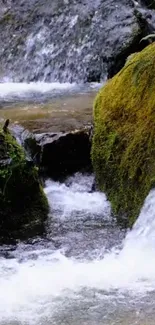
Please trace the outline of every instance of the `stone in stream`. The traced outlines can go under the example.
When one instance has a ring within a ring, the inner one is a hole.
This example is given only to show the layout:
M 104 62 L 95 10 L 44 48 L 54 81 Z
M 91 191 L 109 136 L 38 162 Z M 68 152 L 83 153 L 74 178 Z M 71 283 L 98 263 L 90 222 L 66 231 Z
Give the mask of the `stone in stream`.
M 35 166 L 27 161 L 23 148 L 19 145 L 13 136 L 9 132 L 0 131 L 0 241 L 8 242 L 14 239 L 25 239 L 42 233 L 44 229 L 44 222 L 48 213 L 48 203 L 39 181 L 38 172 Z
M 107 82 L 97 95 L 94 107 L 94 132 L 92 150 L 92 160 L 94 169 L 96 176 L 98 187 L 107 194 L 108 198 L 112 204 L 113 210 L 119 217 L 126 216 L 131 226 L 139 214 L 142 207 L 143 203 L 151 188 L 155 186 L 155 43 L 152 43 L 141 52 L 131 56 L 122 70 L 114 77 Z
M 23 146 L 29 159 L 31 159 L 40 167 L 40 171 L 44 172 L 45 175 L 54 178 L 60 178 L 76 172 L 82 170 L 91 170 L 91 161 L 90 157 L 91 143 L 91 135 L 92 127 L 83 127 L 82 129 L 66 132 L 34 134 L 26 130 L 22 127 L 15 125 L 17 126 L 12 126 L 11 131 L 13 133 Z
M 77 130 L 70 132 L 66 133 L 50 134 L 36 135 L 37 144 L 41 147 L 41 167 L 43 167 L 47 175 L 58 178 L 62 176 L 66 176 L 75 172 L 83 170 L 89 170 L 91 167 L 90 153 L 91 147 L 91 143 L 89 134 L 90 128 L 86 128 L 82 130 Z

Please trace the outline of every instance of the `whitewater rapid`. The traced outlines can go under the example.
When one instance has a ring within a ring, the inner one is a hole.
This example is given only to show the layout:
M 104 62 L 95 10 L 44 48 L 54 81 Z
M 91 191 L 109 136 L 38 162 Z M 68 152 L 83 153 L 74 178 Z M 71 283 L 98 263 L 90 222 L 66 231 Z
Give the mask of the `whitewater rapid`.
M 97 83 L 91 83 L 87 84 L 77 83 L 65 83 L 55 82 L 51 83 L 43 82 L 37 81 L 39 82 L 22 83 L 18 83 L 12 82 L 11 83 L 9 79 L 4 82 L 0 83 L 0 101 L 4 102 L 17 101 L 36 101 L 38 102 L 42 100 L 46 101 L 49 99 L 56 97 L 64 96 L 64 95 L 68 96 L 70 95 L 94 91 L 98 90 L 101 86 L 103 84 Z
M 15 248 L 1 247 L 0 270 L 0 324 L 79 324 L 81 316 L 82 324 L 94 324 L 102 319 L 102 324 L 107 324 L 107 317 L 111 317 L 108 324 L 118 324 L 113 321 L 113 316 L 107 316 L 112 312 L 112 308 L 118 309 L 123 306 L 123 314 L 127 307 L 129 318 L 129 322 L 120 324 L 130 324 L 132 313 L 130 309 L 132 305 L 135 315 L 140 305 L 147 295 L 152 295 L 155 289 L 155 190 L 152 190 L 147 198 L 140 215 L 132 230 L 128 232 L 125 238 L 123 232 L 117 226 L 111 215 L 110 205 L 103 193 L 97 192 L 92 192 L 93 176 L 77 174 L 63 183 L 54 182 L 49 179 L 46 183 L 45 192 L 51 205 L 51 210 L 47 224 L 47 237 L 43 239 L 37 239 L 28 244 L 18 244 Z M 88 321 L 84 321 L 83 311 L 84 306 Z M 101 305 L 107 305 L 108 309 L 103 312 Z M 77 307 L 79 312 L 76 318 Z M 140 324 L 134 322 L 131 324 Z

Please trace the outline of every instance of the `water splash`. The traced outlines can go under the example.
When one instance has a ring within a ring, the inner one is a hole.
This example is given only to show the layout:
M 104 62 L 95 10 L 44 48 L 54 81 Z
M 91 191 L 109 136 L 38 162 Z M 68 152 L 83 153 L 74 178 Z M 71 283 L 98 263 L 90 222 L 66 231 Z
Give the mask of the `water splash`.
M 54 215 L 60 218 L 73 218 L 73 216 L 77 217 L 78 212 L 80 212 L 83 219 L 89 216 L 91 219 L 94 215 L 96 218 L 99 214 L 103 219 L 109 219 L 111 209 L 109 203 L 106 198 L 105 194 L 98 192 L 93 192 L 92 189 L 94 181 L 94 176 L 87 176 L 83 177 L 83 174 L 77 173 L 74 177 L 70 177 L 67 181 L 66 184 L 57 182 L 50 181 L 50 180 L 46 182 L 45 192 L 48 196 L 51 207 L 54 211 Z
M 110 252 L 105 252 L 104 257 L 98 254 L 91 260 L 81 257 L 76 258 L 75 256 L 67 257 L 63 248 L 59 249 L 55 249 L 51 246 L 38 248 L 34 246 L 20 250 L 20 244 L 15 253 L 10 259 L 1 258 L 0 269 L 0 323 L 14 321 L 26 324 L 37 324 L 37 321 L 44 325 L 45 319 L 53 319 L 54 323 L 55 312 L 59 310 L 59 321 L 63 312 L 63 305 L 69 308 L 79 301 L 83 304 L 90 305 L 89 296 L 93 300 L 94 294 L 98 302 L 104 299 L 104 304 L 112 299 L 125 299 L 126 293 L 135 300 L 139 295 L 139 300 L 148 293 L 155 291 L 155 220 L 154 216 L 155 212 L 155 190 L 152 190 L 146 200 L 140 215 L 132 230 L 127 235 L 125 239 L 122 243 L 122 248 L 113 247 Z M 72 220 L 72 216 L 71 212 L 74 208 L 81 213 L 100 214 L 103 206 L 104 211 L 102 218 L 109 219 L 110 207 L 103 193 L 89 193 L 93 182 L 93 177 L 87 177 L 83 178 L 77 174 L 74 178 L 70 178 L 65 185 L 49 181 L 47 182 L 45 191 L 49 199 L 54 212 L 59 211 L 53 217 L 53 221 L 63 217 Z M 104 247 L 100 247 L 101 252 Z
M 51 83 L 41 82 L 19 83 L 7 82 L 3 82 L 5 83 L 0 83 L 0 101 L 12 102 L 13 101 L 25 101 L 29 100 L 34 101 L 47 100 L 54 97 L 58 97 L 62 95 L 71 95 L 77 93 L 84 93 L 92 91 L 96 91 L 101 87 L 100 83 L 81 84 L 71 83 L 63 83 L 55 82 Z

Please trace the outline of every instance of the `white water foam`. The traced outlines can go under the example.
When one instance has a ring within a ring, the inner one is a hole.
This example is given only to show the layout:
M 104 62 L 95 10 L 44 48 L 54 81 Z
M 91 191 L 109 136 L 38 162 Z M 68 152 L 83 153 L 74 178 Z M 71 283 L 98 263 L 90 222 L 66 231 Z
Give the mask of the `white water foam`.
M 70 218 L 73 214 L 73 212 L 77 213 L 78 212 L 85 212 L 85 216 L 89 215 L 93 216 L 102 215 L 102 217 L 109 219 L 110 213 L 111 208 L 109 203 L 106 198 L 105 194 L 98 192 L 93 192 L 91 191 L 94 179 L 94 176 L 84 176 L 78 172 L 74 177 L 70 177 L 67 182 L 67 184 L 56 182 L 49 180 L 46 183 L 45 193 L 47 194 L 51 207 L 55 212 L 55 216 L 58 215 L 58 218 Z
M 4 100 L 7 101 L 21 99 L 21 100 L 30 99 L 34 99 L 36 100 L 41 98 L 39 97 L 43 97 L 45 99 L 54 97 L 54 96 L 62 94 L 62 95 L 67 94 L 78 93 L 82 91 L 85 92 L 93 90 L 98 90 L 101 86 L 101 84 L 97 83 L 84 84 L 68 83 L 63 83 L 55 82 L 51 83 L 41 82 L 19 83 L 9 82 L 2 82 L 4 83 L 0 83 L 0 100 Z
M 101 259 L 97 257 L 92 261 L 75 259 L 74 257 L 68 258 L 59 250 L 46 252 L 45 255 L 40 252 L 37 259 L 29 259 L 21 262 L 17 259 L 1 259 L 0 270 L 0 321 L 13 320 L 23 322 L 30 324 L 36 324 L 42 318 L 51 317 L 55 310 L 55 308 L 59 308 L 60 298 L 71 301 L 74 296 L 78 299 L 78 295 L 84 288 L 95 292 L 103 290 L 102 297 L 105 291 L 115 295 L 121 292 L 127 292 L 133 295 L 143 295 L 150 291 L 155 290 L 155 190 L 152 190 L 147 198 L 141 213 L 132 231 L 128 233 L 120 251 L 114 248 Z M 69 198 L 69 189 L 61 184 L 48 182 L 46 192 L 53 204 L 61 204 L 64 208 L 71 203 L 71 208 L 74 208 L 73 199 L 74 192 L 74 201 L 76 209 L 80 209 L 80 200 L 84 210 L 84 202 L 86 203 L 85 208 L 91 211 L 92 207 L 90 197 L 88 192 L 84 191 L 84 187 L 79 185 L 79 189 L 77 190 L 78 185 L 71 182 L 70 194 L 73 197 Z M 100 200 L 105 204 L 105 199 L 104 195 L 99 198 L 96 192 L 93 199 L 97 198 L 96 203 L 97 206 Z M 60 200 L 58 200 L 58 193 L 56 194 L 60 189 Z M 78 192 L 82 196 L 77 196 Z M 65 200 L 63 196 L 68 196 Z M 76 203 L 79 199 L 79 204 Z
M 73 89 L 77 86 L 74 82 L 73 84 L 70 83 L 57 83 L 59 82 L 51 83 L 40 82 L 24 83 L 17 83 L 8 82 L 4 83 L 0 83 L 0 99 L 12 96 L 23 97 L 27 97 L 28 94 L 35 94 L 37 95 L 39 93 L 45 94 L 51 92 L 61 91 L 65 91 Z

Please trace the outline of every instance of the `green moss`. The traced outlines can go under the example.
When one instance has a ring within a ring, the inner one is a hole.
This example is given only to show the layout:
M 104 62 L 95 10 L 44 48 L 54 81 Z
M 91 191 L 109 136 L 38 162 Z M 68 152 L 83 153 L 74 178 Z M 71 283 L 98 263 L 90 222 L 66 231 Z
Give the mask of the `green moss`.
M 142 51 L 131 57 L 127 62 L 123 69 L 103 87 L 97 96 L 94 107 L 94 133 L 92 149 L 92 160 L 98 184 L 101 190 L 105 191 L 112 204 L 113 209 L 116 214 L 128 216 L 131 225 L 139 213 L 145 198 L 155 182 L 155 42 Z
M 0 236 L 19 238 L 25 238 L 39 233 L 43 226 L 44 221 L 47 216 L 48 210 L 48 203 L 41 186 L 39 182 L 38 169 L 26 160 L 25 154 L 23 149 L 16 141 L 9 132 L 5 133 L 0 130 Z

